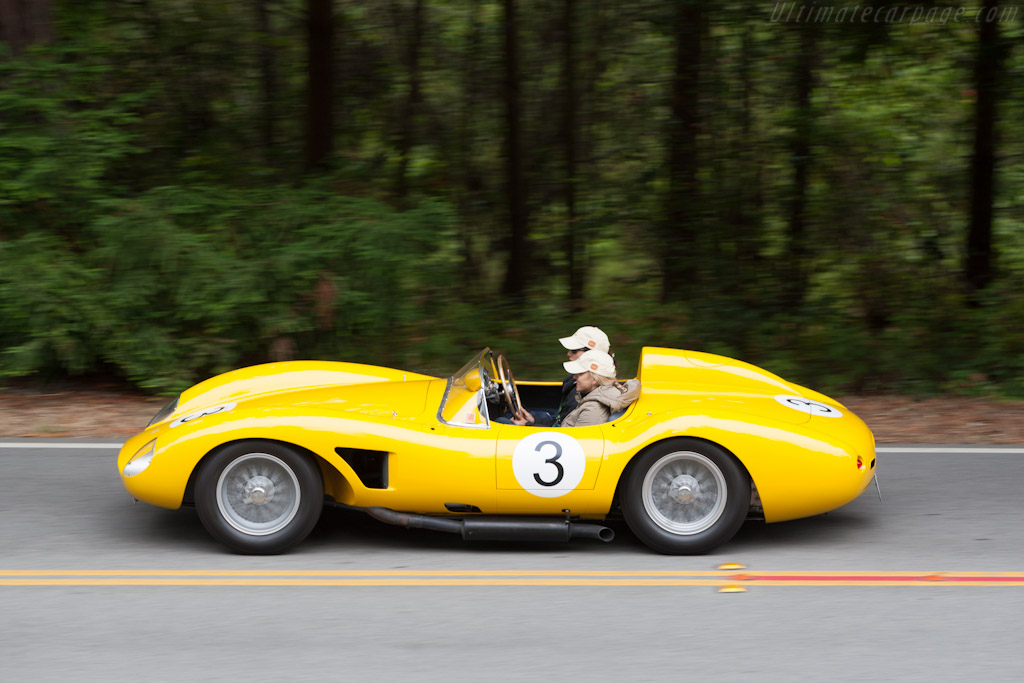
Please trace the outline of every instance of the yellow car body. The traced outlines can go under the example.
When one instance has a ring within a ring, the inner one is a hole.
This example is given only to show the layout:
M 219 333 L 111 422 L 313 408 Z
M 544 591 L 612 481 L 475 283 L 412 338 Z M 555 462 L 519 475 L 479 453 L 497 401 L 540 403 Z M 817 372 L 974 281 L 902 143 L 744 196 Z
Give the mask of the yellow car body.
M 448 379 L 354 363 L 303 361 L 259 365 L 213 377 L 183 392 L 176 402 L 121 448 L 117 465 L 125 487 L 133 498 L 170 509 L 194 502 L 205 464 L 220 451 L 250 443 L 276 442 L 316 464 L 326 502 L 405 515 L 402 519 L 451 518 L 602 520 L 614 514 L 629 466 L 648 450 L 668 443 L 712 445 L 737 461 L 751 484 L 742 515 L 762 513 L 766 522 L 790 520 L 831 511 L 855 499 L 871 482 L 876 466 L 873 436 L 865 423 L 840 403 L 744 362 L 701 352 L 645 347 L 639 364 L 640 396 L 626 411 L 605 424 L 568 428 L 518 426 L 494 421 L 495 399 L 508 389 L 499 379 L 493 357 L 486 349 L 454 376 Z M 231 473 L 242 483 L 233 485 L 226 474 L 205 489 L 217 490 L 207 508 L 224 512 L 231 485 L 245 487 L 241 500 L 262 503 L 274 484 L 239 468 Z M 684 504 L 705 473 L 699 467 L 694 476 L 666 468 L 662 477 L 674 481 L 672 508 Z M 519 385 L 525 394 L 560 391 L 557 383 L 531 382 Z M 246 520 L 240 518 L 242 539 L 227 544 L 244 552 L 263 552 L 245 543 Z M 275 534 L 262 526 L 257 535 Z

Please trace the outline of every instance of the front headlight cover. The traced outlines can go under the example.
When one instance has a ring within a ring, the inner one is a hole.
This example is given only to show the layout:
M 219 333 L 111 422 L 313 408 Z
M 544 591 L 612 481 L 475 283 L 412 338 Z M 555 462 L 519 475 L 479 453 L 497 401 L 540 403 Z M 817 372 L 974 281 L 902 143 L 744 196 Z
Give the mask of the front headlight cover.
M 145 470 L 150 465 L 155 454 L 155 447 L 156 439 L 144 445 L 128 462 L 123 469 L 123 475 L 126 477 L 136 476 Z

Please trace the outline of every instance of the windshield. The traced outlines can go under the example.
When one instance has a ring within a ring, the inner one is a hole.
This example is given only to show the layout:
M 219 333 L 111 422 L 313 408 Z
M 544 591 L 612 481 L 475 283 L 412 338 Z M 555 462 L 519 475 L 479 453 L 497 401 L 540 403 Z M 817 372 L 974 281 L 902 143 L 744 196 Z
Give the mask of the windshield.
M 487 408 L 487 391 L 496 391 L 493 379 L 495 372 L 493 359 L 489 348 L 485 348 L 459 370 L 449 381 L 438 415 L 439 419 L 444 423 L 457 426 L 489 429 L 489 418 Z

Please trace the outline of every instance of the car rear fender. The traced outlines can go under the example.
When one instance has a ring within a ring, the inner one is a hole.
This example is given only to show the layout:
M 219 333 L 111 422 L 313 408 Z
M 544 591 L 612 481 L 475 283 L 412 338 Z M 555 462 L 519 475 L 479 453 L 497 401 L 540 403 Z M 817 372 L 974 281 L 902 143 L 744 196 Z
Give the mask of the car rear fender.
M 635 464 L 646 451 L 668 441 L 678 441 L 680 447 L 685 447 L 686 442 L 700 442 L 716 446 L 725 450 L 738 462 L 751 481 L 752 491 L 756 491 L 756 485 L 743 462 L 731 451 L 721 444 L 710 439 L 694 436 L 677 436 L 653 441 L 645 446 L 632 456 L 619 476 L 613 497 L 611 508 L 613 510 L 617 509 L 620 500 L 621 490 L 624 482 L 628 477 Z
M 637 456 L 651 446 L 669 439 L 684 437 L 700 439 L 718 445 L 734 455 L 744 467 L 759 493 L 766 521 L 782 521 L 826 512 L 846 504 L 860 493 L 870 480 L 870 471 L 857 469 L 857 453 L 843 440 L 833 438 L 809 425 L 782 424 L 771 420 L 751 421 L 750 416 L 720 414 L 714 416 L 689 414 L 657 419 L 649 418 L 631 429 L 627 426 L 618 436 L 622 443 L 618 455 L 612 455 L 602 467 L 602 474 L 617 478 L 616 489 L 624 471 Z

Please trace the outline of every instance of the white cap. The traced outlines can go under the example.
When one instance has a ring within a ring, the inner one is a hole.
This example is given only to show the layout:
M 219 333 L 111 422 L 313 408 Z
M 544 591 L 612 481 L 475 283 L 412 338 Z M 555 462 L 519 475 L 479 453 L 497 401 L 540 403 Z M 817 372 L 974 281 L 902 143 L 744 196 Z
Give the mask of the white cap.
M 599 350 L 591 350 L 582 354 L 574 361 L 563 362 L 563 366 L 567 372 L 574 375 L 586 372 L 592 372 L 598 375 L 609 378 L 616 378 L 616 370 L 613 358 L 608 354 Z
M 578 329 L 572 336 L 564 338 L 560 338 L 559 341 L 566 349 L 571 350 L 583 349 L 603 351 L 606 355 L 610 350 L 610 342 L 608 337 L 603 331 L 596 327 L 590 326 L 585 326 Z

